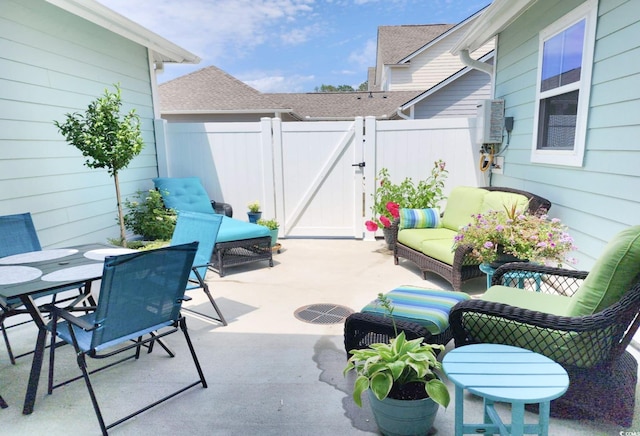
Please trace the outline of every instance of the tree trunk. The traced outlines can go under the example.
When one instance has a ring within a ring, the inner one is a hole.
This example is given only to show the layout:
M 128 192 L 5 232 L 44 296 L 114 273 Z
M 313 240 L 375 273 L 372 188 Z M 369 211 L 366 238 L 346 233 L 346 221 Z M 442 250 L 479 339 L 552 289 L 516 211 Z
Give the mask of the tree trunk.
M 124 221 L 124 217 L 122 208 L 120 191 L 119 187 L 119 183 L 118 172 L 114 171 L 113 175 L 116 193 L 117 206 L 118 216 L 120 231 L 120 238 L 122 246 L 125 247 L 127 246 L 126 242 Z

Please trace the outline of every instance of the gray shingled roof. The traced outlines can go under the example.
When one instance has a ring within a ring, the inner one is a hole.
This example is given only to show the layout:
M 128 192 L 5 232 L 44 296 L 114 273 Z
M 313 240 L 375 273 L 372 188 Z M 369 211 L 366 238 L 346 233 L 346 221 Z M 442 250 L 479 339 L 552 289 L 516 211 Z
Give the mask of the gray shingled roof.
M 378 26 L 378 65 L 383 64 L 394 64 L 407 57 L 456 25 L 453 24 L 432 24 L 428 25 L 411 25 L 389 26 Z
M 215 66 L 210 66 L 159 85 L 160 106 L 162 112 L 189 111 L 198 112 L 264 110 L 271 112 L 280 111 L 287 108 Z
M 300 93 L 264 94 L 271 99 L 279 102 L 284 106 L 292 107 L 295 115 L 301 119 L 325 118 L 330 119 L 346 119 L 361 116 L 390 117 L 394 115 L 397 108 L 419 95 L 422 91 L 395 91 L 391 92 L 348 92 L 326 93 Z

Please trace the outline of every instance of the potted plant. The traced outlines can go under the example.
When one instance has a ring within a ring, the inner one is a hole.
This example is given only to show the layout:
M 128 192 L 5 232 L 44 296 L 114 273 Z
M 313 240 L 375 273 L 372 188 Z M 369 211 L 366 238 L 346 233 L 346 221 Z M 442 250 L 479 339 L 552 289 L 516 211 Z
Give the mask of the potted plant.
M 350 351 L 351 356 L 344 371 L 345 376 L 349 371 L 354 371 L 357 377 L 354 383 L 353 400 L 358 406 L 362 406 L 361 394 L 367 391 L 374 418 L 381 432 L 386 435 L 404 435 L 427 434 L 432 426 L 439 406 L 447 407 L 450 401 L 448 389 L 434 371 L 441 370 L 441 364 L 437 359 L 437 352 L 445 350 L 443 345 L 425 344 L 422 338 L 407 341 L 404 332 L 398 334 L 393 315 L 393 307 L 386 296 L 379 294 L 378 299 L 392 320 L 396 336 L 388 343 L 371 343 L 368 348 Z
M 387 243 L 391 249 L 395 243 L 391 238 L 392 233 L 391 229 L 399 215 L 399 208 L 409 208 L 416 209 L 436 207 L 439 201 L 444 200 L 443 189 L 447 173 L 445 161 L 437 160 L 434 165 L 429 176 L 415 184 L 411 177 L 407 177 L 398 184 L 392 182 L 387 168 L 382 168 L 376 177 L 376 189 L 373 195 L 373 202 L 372 209 L 373 217 L 365 223 L 367 230 L 375 232 L 381 227 Z
M 249 222 L 254 223 L 256 223 L 261 217 L 262 212 L 260 210 L 260 204 L 258 200 L 251 202 L 247 204 L 248 210 L 249 208 L 248 215 Z
M 518 211 L 515 206 L 505 206 L 504 211 L 490 211 L 483 214 L 473 215 L 471 223 L 461 229 L 454 239 L 454 250 L 460 245 L 470 245 L 474 248 L 470 255 L 482 263 L 489 263 L 493 268 L 510 261 L 528 261 L 559 266 L 564 262 L 575 263 L 575 259 L 566 257 L 567 252 L 574 250 L 573 240 L 567 232 L 567 228 L 557 218 L 549 219 L 547 215 L 535 215 Z
M 78 148 L 87 159 L 84 164 L 90 168 L 106 168 L 108 172 L 114 179 L 121 244 L 126 247 L 124 215 L 122 207 L 119 183 L 119 172 L 127 167 L 133 158 L 141 152 L 144 146 L 144 142 L 141 134 L 140 119 L 133 109 L 121 118 L 120 114 L 121 100 L 121 93 L 119 85 L 115 85 L 116 91 L 112 93 L 106 88 L 104 95 L 89 104 L 87 110 L 83 113 L 66 114 L 66 119 L 64 124 L 54 120 L 54 124 L 65 137 L 68 143 Z
M 275 246 L 278 238 L 279 224 L 275 219 L 259 219 L 256 223 L 263 226 L 268 228 L 270 230 L 271 238 L 271 247 Z
M 144 241 L 157 241 L 155 240 L 168 241 L 171 239 L 176 223 L 177 215 L 175 209 L 165 208 L 160 191 L 153 189 L 146 191 L 138 191 L 132 200 L 126 199 L 124 205 L 127 211 L 124 217 L 125 227 L 136 234 L 142 236 Z

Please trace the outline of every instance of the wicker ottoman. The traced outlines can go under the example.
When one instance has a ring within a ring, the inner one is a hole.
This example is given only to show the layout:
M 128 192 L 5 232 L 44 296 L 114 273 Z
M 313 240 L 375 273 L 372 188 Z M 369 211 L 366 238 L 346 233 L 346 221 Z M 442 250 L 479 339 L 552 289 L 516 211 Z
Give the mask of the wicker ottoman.
M 390 300 L 394 309 L 393 315 L 398 331 L 404 331 L 407 339 L 425 338 L 422 342 L 445 345 L 453 338 L 449 328 L 448 319 L 449 311 L 457 302 L 470 299 L 468 293 L 429 289 L 413 286 L 402 286 L 385 293 L 386 297 Z M 344 337 L 346 351 L 348 356 L 349 350 L 367 348 L 371 343 L 387 342 L 395 336 L 392 319 L 386 314 L 385 310 L 376 299 L 363 308 L 361 312 L 352 314 L 345 320 Z

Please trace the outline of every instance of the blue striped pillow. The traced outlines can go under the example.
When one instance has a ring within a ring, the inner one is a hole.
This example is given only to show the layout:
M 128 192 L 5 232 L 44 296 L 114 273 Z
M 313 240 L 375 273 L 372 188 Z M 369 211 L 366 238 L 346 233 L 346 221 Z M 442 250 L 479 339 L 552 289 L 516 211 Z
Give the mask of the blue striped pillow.
M 440 221 L 440 216 L 438 208 L 414 209 L 401 208 L 399 212 L 400 223 L 398 228 L 403 229 L 407 229 L 432 228 L 439 227 Z

